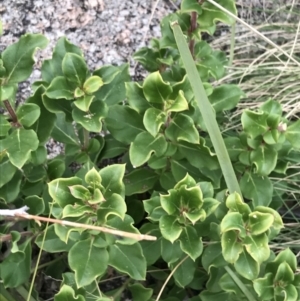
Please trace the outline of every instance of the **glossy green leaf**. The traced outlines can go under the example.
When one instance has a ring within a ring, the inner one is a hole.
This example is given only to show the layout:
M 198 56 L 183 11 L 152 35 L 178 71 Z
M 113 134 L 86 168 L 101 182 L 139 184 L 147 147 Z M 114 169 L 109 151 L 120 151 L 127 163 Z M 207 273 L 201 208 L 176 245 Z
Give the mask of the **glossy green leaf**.
M 88 69 L 83 57 L 79 55 L 72 53 L 67 53 L 64 58 L 62 62 L 62 70 L 67 80 L 76 83 L 76 85 L 81 87 L 84 83 L 88 75 Z
M 4 85 L 0 86 L 0 101 L 3 101 L 9 99 L 13 99 L 15 98 L 16 88 L 16 84 L 11 84 L 13 85 Z M 5 75 L 5 72 L 4 73 Z
M 102 119 L 106 116 L 107 112 L 107 107 L 104 102 L 96 101 L 89 106 L 89 112 L 87 112 L 77 108 L 77 107 L 73 109 L 72 114 L 72 116 L 76 122 L 80 124 L 87 130 L 91 132 L 100 132 L 102 129 Z
M 29 281 L 31 264 L 31 245 L 30 240 L 26 240 L 22 245 L 19 245 L 19 251 L 14 253 L 10 253 L 0 264 L 0 278 L 2 279 L 3 283 L 6 288 L 14 288 L 18 287 L 24 283 L 24 282 Z
M 242 143 L 240 137 L 227 137 L 223 139 L 225 140 L 224 141 L 229 154 L 231 160 L 237 160 L 239 155 L 241 154 L 241 152 L 245 151 L 245 147 Z
M 178 239 L 181 233 L 182 233 L 183 227 L 178 223 L 177 218 L 176 216 L 172 216 L 164 215 L 166 216 L 162 216 L 159 221 L 159 225 L 161 232 L 162 236 L 166 239 L 173 243 L 176 239 Z
M 240 181 L 240 186 L 244 197 L 253 201 L 253 203 L 254 207 L 259 206 L 267 206 L 270 204 L 273 194 L 273 185 L 269 178 L 259 176 L 259 175 L 246 172 L 242 177 Z
M 0 188 L 0 199 L 4 200 L 6 203 L 10 203 L 14 201 L 18 196 L 20 191 L 21 182 L 23 177 L 23 175 L 21 171 L 17 170 L 14 174 L 10 181 L 4 185 Z M 24 189 L 23 187 L 23 191 L 24 193 Z
M 8 122 L 6 117 L 4 115 L 0 115 L 0 137 L 2 136 L 6 136 L 11 127 L 10 123 Z
M 188 110 L 188 103 L 182 90 L 179 90 L 178 94 L 174 100 L 168 98 L 165 109 L 168 113 L 171 112 L 179 112 L 183 111 Z M 173 92 L 174 94 L 174 91 Z
M 161 248 L 161 253 L 163 260 L 169 264 L 173 263 L 179 260 L 184 254 L 180 246 L 180 244 L 178 240 L 173 243 L 170 242 L 170 241 L 163 238 L 162 237 Z
M 174 189 L 179 190 L 177 189 L 184 188 L 191 188 L 195 186 L 196 186 L 196 181 L 187 173 L 184 178 L 181 179 L 174 187 Z M 199 194 L 200 192 L 199 198 L 202 199 L 202 192 L 200 188 L 199 190 Z
M 34 215 L 40 215 L 44 212 L 45 208 L 45 204 L 43 199 L 40 197 L 36 195 L 30 195 L 32 196 L 27 196 L 24 201 L 24 206 L 25 204 L 28 208 L 29 207 L 28 213 Z
M 203 204 L 202 208 L 205 212 L 207 217 L 208 216 L 211 215 L 217 208 L 220 204 L 221 203 L 217 200 L 213 198 L 204 198 L 203 200 Z
M 171 140 L 173 142 L 181 141 L 185 141 L 194 144 L 199 144 L 199 135 L 197 130 L 191 117 L 188 116 L 183 114 L 179 114 L 174 117 L 174 119 L 172 119 L 165 132 L 167 138 Z
M 193 280 L 195 271 L 196 270 L 196 266 L 194 262 L 191 258 L 188 257 L 188 258 L 181 263 L 178 267 L 173 275 L 174 278 L 176 282 L 179 287 L 184 287 L 186 286 Z M 176 265 L 177 267 L 178 262 L 174 263 L 170 263 L 171 269 L 174 269 Z
M 17 83 L 26 80 L 30 75 L 32 71 L 33 66 L 35 62 L 33 58 L 35 52 L 37 48 L 43 49 L 47 46 L 48 42 L 47 38 L 40 34 L 25 34 L 15 43 L 9 46 L 2 52 L 1 57 L 3 61 L 3 65 L 6 70 L 6 75 L 5 75 L 7 83 Z
M 74 92 L 76 88 L 76 84 L 68 81 L 65 77 L 61 76 L 58 76 L 53 79 L 50 85 L 47 89 L 46 92 L 46 96 L 52 99 L 60 99 L 73 100 L 75 96 L 74 97 Z
M 221 22 L 226 24 L 231 25 L 234 23 L 234 19 L 224 12 L 212 4 L 208 2 L 205 2 L 202 6 L 201 4 L 202 9 L 202 13 L 199 17 L 199 22 L 201 26 L 205 28 L 213 26 L 217 21 L 221 21 Z M 235 15 L 237 15 L 237 12 L 234 1 L 220 0 L 218 2 L 219 5 L 228 10 Z
M 74 105 L 80 110 L 86 113 L 90 112 L 89 111 L 90 106 L 94 98 L 94 95 L 85 95 L 79 98 L 74 101 Z
M 19 106 L 16 112 L 16 114 L 18 118 L 18 120 L 23 126 L 28 127 L 32 126 L 37 120 L 40 116 L 40 108 L 38 105 L 31 103 L 26 103 L 20 106 Z
M 298 121 L 292 123 L 292 124 L 288 126 L 286 131 L 285 134 L 286 139 L 291 143 L 294 148 L 299 149 L 300 147 L 300 120 L 296 120 Z
M 112 216 L 117 216 L 123 219 L 127 210 L 126 204 L 123 198 L 119 195 L 115 193 L 104 199 L 106 200 L 101 204 L 101 208 L 97 210 L 97 221 L 102 224 L 107 222 L 109 216 L 114 215 Z
M 183 0 L 181 4 L 181 12 L 185 13 L 189 13 L 194 11 L 198 13 L 199 14 L 203 13 L 202 12 L 201 6 L 197 0 Z
M 238 259 L 240 255 L 243 251 L 243 246 L 241 242 L 239 240 L 238 234 L 234 231 L 227 231 L 222 235 L 221 240 L 222 250 L 224 258 L 227 262 L 231 263 L 235 263 Z
M 238 212 L 228 212 L 222 220 L 220 226 L 221 232 L 223 233 L 225 232 L 235 230 L 233 231 L 238 231 L 241 236 L 242 234 L 243 238 L 246 234 L 245 227 L 242 215 Z
M 242 90 L 236 85 L 226 84 L 227 85 L 222 85 L 214 89 L 213 92 L 208 98 L 216 112 L 221 112 L 227 110 L 229 110 L 235 108 L 238 103 L 240 99 L 244 94 Z
M 210 271 L 211 267 L 215 267 L 219 269 L 222 267 L 227 265 L 227 263 L 224 258 L 223 255 L 222 250 L 221 243 L 217 242 L 216 243 L 209 245 L 206 247 L 204 249 L 201 261 L 202 261 L 202 264 L 206 271 Z
M 50 225 L 47 230 L 45 239 L 43 243 L 44 233 L 39 234 L 36 239 L 35 242 L 38 247 L 41 248 L 43 244 L 43 250 L 50 253 L 53 253 L 68 252 L 70 249 L 74 244 L 74 243 L 71 239 L 70 241 L 69 239 L 67 243 L 61 240 L 55 231 L 55 227 L 54 225 Z
M 109 131 L 114 138 L 119 141 L 126 144 L 131 143 L 135 139 L 137 135 L 145 130 L 143 123 L 143 117 L 135 111 L 129 107 L 125 106 L 116 105 L 110 107 L 106 118 L 105 119 L 105 123 Z
M 126 89 L 126 94 L 127 100 L 131 108 L 132 108 L 139 113 L 144 113 L 147 109 L 151 107 L 149 103 L 147 101 L 144 95 L 142 86 L 135 82 L 127 82 L 125 83 Z
M 166 167 L 168 163 L 168 159 L 165 153 L 165 156 L 161 157 L 157 157 L 156 155 L 152 155 L 148 161 L 147 165 L 152 169 L 155 170 L 160 170 Z
M 84 96 L 85 93 L 84 92 L 81 88 L 77 87 L 74 92 L 74 94 L 75 98 L 79 98 L 83 96 Z
M 288 264 L 294 272 L 297 268 L 297 260 L 295 254 L 288 248 L 286 248 L 286 249 L 280 252 L 276 257 L 274 261 L 268 264 L 269 265 L 272 267 L 273 266 L 275 266 L 277 271 L 280 264 L 284 262 L 288 263 Z M 269 271 L 269 266 L 267 266 L 267 270 Z
M 56 179 L 48 183 L 48 185 L 49 193 L 53 200 L 62 208 L 69 204 L 74 204 L 78 201 L 77 198 L 73 197 L 70 191 L 69 187 L 75 185 L 81 185 L 82 183 L 81 179 L 80 179 L 76 177 L 71 177 L 73 178 L 62 178 Z
M 147 109 L 144 115 L 143 122 L 146 129 L 153 137 L 156 137 L 160 130 L 161 126 L 165 124 L 167 120 L 167 114 L 164 112 L 160 110 L 154 108 L 150 108 L 148 109 Z
M 153 291 L 153 289 L 144 287 L 143 285 L 139 283 L 136 283 L 129 286 L 129 289 L 131 293 L 133 300 L 138 301 L 146 301 L 150 299 L 152 295 Z
M 173 188 L 176 183 L 174 177 L 170 171 L 166 172 L 164 172 L 164 173 L 160 175 L 159 182 L 161 186 L 164 190 L 168 190 Z
M 60 289 L 60 290 L 56 295 L 55 294 L 54 301 L 85 301 L 85 299 L 83 295 L 76 295 L 74 289 L 71 287 L 67 285 L 63 285 Z
M 201 237 L 199 237 L 195 229 L 191 226 L 187 226 L 183 228 L 179 238 L 181 249 L 195 261 L 202 253 L 203 249 L 203 245 Z
M 126 207 L 122 217 L 118 216 L 114 216 L 110 218 L 109 219 L 106 224 L 108 228 L 120 230 L 130 233 L 136 234 L 140 234 L 140 232 L 134 226 L 134 219 L 130 216 L 126 214 L 125 216 Z M 122 245 L 132 245 L 137 243 L 137 239 L 132 238 L 116 236 L 112 238 L 116 239 L 115 240 L 114 244 L 115 243 Z M 120 208 L 117 209 L 120 211 Z
M 206 217 L 207 216 L 205 211 L 202 209 L 195 209 L 190 212 L 183 212 L 183 216 L 190 221 L 193 225 L 198 221 L 204 221 Z
M 78 287 L 82 287 L 87 285 L 93 282 L 97 277 L 101 275 L 106 271 L 109 259 L 109 255 L 105 248 L 98 248 L 93 245 L 93 239 L 88 239 L 81 241 L 77 242 L 71 249 L 68 254 L 69 262 L 71 269 L 75 271 L 75 277 L 76 283 Z
M 173 32 L 170 26 L 170 25 L 173 21 L 177 21 L 183 31 L 187 31 L 190 25 L 190 15 L 186 13 L 182 14 L 178 12 L 178 13 L 169 14 L 168 16 L 164 17 L 161 21 L 161 29 L 162 37 L 160 40 L 160 48 L 165 48 L 172 47 L 176 49 L 177 47 Z
M 246 110 L 242 112 L 241 120 L 244 131 L 252 138 L 255 138 L 260 135 L 264 134 L 268 129 L 267 120 L 268 115 L 266 113 L 260 112 L 254 112 L 247 110 Z
M 36 133 L 38 137 L 40 143 L 46 143 L 48 140 L 54 125 L 56 119 L 56 115 L 47 110 L 43 102 L 42 97 L 43 93 L 45 92 L 45 88 L 43 86 L 39 86 L 35 91 L 33 95 L 27 99 L 27 104 L 34 104 L 39 106 L 40 112 L 38 120 L 33 124 L 32 123 L 31 129 L 33 129 Z
M 274 219 L 272 225 L 276 230 L 279 230 L 284 227 L 283 222 L 281 216 L 277 211 L 273 209 L 268 207 L 259 206 L 255 208 L 255 212 L 256 211 L 264 213 L 267 213 L 272 215 Z
M 281 103 L 272 99 L 270 99 L 266 101 L 260 106 L 260 110 L 267 113 L 281 116 L 282 114 L 282 107 Z
M 53 52 L 52 58 L 48 60 L 45 60 L 42 65 L 42 78 L 44 82 L 50 83 L 55 77 L 64 75 L 63 74 L 62 69 L 62 62 L 64 58 L 67 53 L 74 53 L 80 56 L 84 56 L 80 48 L 69 42 L 65 37 L 61 37 L 56 44 L 56 45 Z
M 144 81 L 143 85 L 143 89 L 144 95 L 147 100 L 149 103 L 158 104 L 163 104 L 165 100 L 167 100 L 172 91 L 172 88 L 169 83 L 164 82 L 159 72 L 157 71 L 158 72 L 151 73 Z
M 240 253 L 239 257 L 235 263 L 234 262 L 234 266 L 237 272 L 243 277 L 249 280 L 253 280 L 257 278 L 259 274 L 260 266 L 258 262 L 256 262 L 245 250 Z
M 255 211 L 251 213 L 250 212 L 249 217 L 248 226 L 250 231 L 252 235 L 259 235 L 266 232 L 269 228 L 270 229 L 274 221 L 274 217 L 272 214 L 268 213 L 264 213 L 257 211 Z
M 48 166 L 47 173 L 50 180 L 53 180 L 58 178 L 62 176 L 65 170 L 65 161 L 63 160 L 58 159 L 54 159 L 48 162 Z
M 93 191 L 94 190 L 101 187 L 101 182 L 102 180 L 100 175 L 95 168 L 93 168 L 87 172 L 85 176 L 85 181 L 88 185 L 92 187 Z
M 69 186 L 70 192 L 72 195 L 72 196 L 85 202 L 89 200 L 91 197 L 91 193 L 88 189 L 81 185 L 72 185 L 74 186 Z
M 108 106 L 112 106 L 119 103 L 125 99 L 126 97 L 125 83 L 131 81 L 131 78 L 129 74 L 129 64 L 124 64 L 119 66 L 104 66 L 94 72 L 93 75 L 99 76 L 102 80 L 104 84 L 96 93 L 96 98 L 105 102 Z
M 170 193 L 167 195 L 161 195 L 160 199 L 161 201 L 161 205 L 166 212 L 171 215 L 177 215 L 178 218 L 185 214 L 191 213 L 191 214 L 195 213 L 199 213 L 198 210 L 200 210 L 203 204 L 202 193 L 199 187 L 197 186 L 189 188 L 184 186 L 177 189 L 172 189 L 168 191 Z M 200 217 L 197 218 L 200 219 Z
M 154 72 L 158 70 L 161 64 L 159 63 L 158 59 L 160 56 L 159 51 L 158 51 L 155 49 L 147 47 L 143 47 L 134 53 L 133 58 L 133 59 L 141 64 L 146 70 L 150 72 Z
M 145 280 L 146 274 L 146 261 L 143 255 L 141 246 L 137 243 L 132 245 L 124 245 L 116 244 L 109 247 L 109 264 L 117 270 L 128 275 L 133 279 L 138 280 Z
M 12 164 L 9 160 L 10 159 L 6 158 L 0 162 L 0 188 L 4 185 L 8 183 L 13 177 L 17 169 L 17 167 Z
M 102 79 L 98 76 L 91 76 L 84 82 L 83 89 L 85 93 L 90 94 L 97 92 L 103 84 L 103 83 Z
M 241 197 L 238 193 L 235 192 L 234 194 L 231 194 L 227 197 L 226 202 L 226 206 L 233 212 L 239 212 L 243 217 L 244 218 L 248 218 L 248 216 L 251 212 L 251 210 L 248 204 L 244 203 Z
M 147 263 L 148 266 L 153 264 L 160 258 L 161 254 L 161 249 L 162 245 L 161 240 L 161 234 L 159 228 L 157 224 L 156 225 L 148 223 L 146 223 L 140 228 L 140 232 L 144 234 L 152 235 L 158 238 L 157 239 L 156 241 L 148 241 L 144 240 L 140 242 L 141 248 L 142 246 L 143 253 L 146 259 Z
M 200 145 L 197 145 L 182 141 L 180 143 L 178 147 L 179 150 L 181 154 L 185 156 L 185 157 L 189 162 L 192 165 L 200 169 L 204 167 L 206 167 L 210 170 L 214 170 L 219 168 L 219 164 L 216 155 L 213 155 L 208 147 L 206 146 L 203 138 L 200 138 Z
M 146 132 L 141 132 L 143 133 L 138 134 L 133 142 L 130 147 L 129 152 L 130 160 L 133 166 L 136 167 L 140 166 L 147 162 L 150 158 L 152 153 L 154 153 L 158 156 L 160 156 L 164 154 L 164 153 L 167 149 L 167 143 L 164 137 L 165 136 L 160 135 L 156 137 L 153 137 L 150 133 Z
M 277 272 L 274 278 L 274 281 L 275 283 L 280 282 L 289 283 L 293 282 L 294 278 L 294 273 L 293 271 L 287 262 L 282 262 L 278 267 Z
M 14 131 L 6 138 L 0 141 L 0 152 L 5 150 L 11 163 L 18 168 L 21 169 L 26 162 L 30 157 L 31 152 L 37 150 L 39 142 L 36 133 L 32 130 L 26 130 L 21 128 Z
M 53 99 L 49 97 L 44 93 L 43 95 L 42 93 L 42 100 L 45 107 L 49 112 L 54 113 L 63 113 L 65 114 L 65 118 L 68 122 L 72 122 L 73 121 L 72 114 L 72 109 L 71 102 L 64 99 L 63 98 L 59 99 Z
M 267 273 L 263 278 L 259 278 L 254 280 L 253 282 L 253 286 L 256 292 L 262 300 L 272 300 L 274 297 L 274 283 L 273 276 L 271 273 Z
M 244 244 L 247 251 L 255 261 L 261 264 L 269 258 L 270 254 L 270 250 L 268 244 L 268 238 L 266 234 L 262 234 L 257 236 L 252 236 L 248 235 L 244 240 Z
M 277 151 L 274 149 L 270 147 L 264 146 L 259 146 L 258 148 L 250 152 L 250 159 L 253 164 L 255 164 L 257 171 L 258 174 L 262 176 L 266 176 L 270 174 L 275 168 L 277 163 Z
M 123 182 L 123 178 L 125 173 L 125 164 L 114 164 L 101 169 L 99 173 L 101 178 L 102 178 L 102 183 L 101 183 L 104 188 L 103 194 L 105 198 L 109 198 L 111 195 L 115 193 L 121 195 L 123 198 L 125 195 L 125 187 Z
M 218 281 L 220 286 L 220 290 L 235 294 L 233 296 L 235 300 L 248 300 L 247 296 L 251 297 L 256 296 L 252 288 L 252 282 L 241 277 L 236 273 L 232 271 L 233 274 L 225 273 L 224 273 Z
M 125 191 L 126 195 L 131 195 L 145 192 L 153 188 L 154 185 L 157 181 L 159 176 L 152 170 L 143 168 L 141 169 L 134 170 L 128 174 L 124 175 Z
M 181 180 L 188 172 L 195 180 L 199 181 L 202 180 L 198 169 L 190 164 L 187 160 L 183 159 L 185 160 L 178 160 L 180 161 L 175 160 L 171 160 L 171 170 L 174 177 L 176 181 L 177 181 Z
M 55 140 L 63 143 L 78 146 L 80 145 L 79 139 L 76 133 L 72 124 L 67 122 L 66 121 L 63 115 L 64 114 L 57 114 L 57 119 L 51 135 Z
M 120 142 L 115 139 L 110 135 L 106 135 L 105 138 L 105 143 L 101 153 L 101 158 L 104 159 L 113 158 L 120 155 L 121 154 L 125 153 L 128 149 L 126 145 Z

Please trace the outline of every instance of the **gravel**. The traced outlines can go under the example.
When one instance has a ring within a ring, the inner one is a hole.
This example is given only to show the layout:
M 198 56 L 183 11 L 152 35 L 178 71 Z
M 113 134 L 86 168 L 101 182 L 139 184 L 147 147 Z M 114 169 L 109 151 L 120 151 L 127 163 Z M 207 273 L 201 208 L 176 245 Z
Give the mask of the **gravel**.
M 47 50 L 42 50 L 36 65 L 36 69 L 28 82 L 32 82 L 40 78 L 39 71 L 41 60 L 51 57 L 51 51 L 60 37 L 65 36 L 73 43 L 79 46 L 83 50 L 87 63 L 91 70 L 106 64 L 118 65 L 128 62 L 131 66 L 130 70 L 131 76 L 135 75 L 133 69 L 134 63 L 131 57 L 134 52 L 149 41 L 150 37 L 160 37 L 159 20 L 176 9 L 176 2 L 169 0 L 160 0 L 159 4 L 154 11 L 154 16 L 149 24 L 150 17 L 156 1 L 150 0 L 73 0 L 67 0 L 63 2 L 55 0 L 1 0 L 0 11 L 4 33 L 0 41 L 0 50 L 14 42 L 22 35 L 26 33 L 42 33 L 50 40 Z M 26 83 L 21 86 L 21 96 L 23 100 L 30 95 L 30 91 Z

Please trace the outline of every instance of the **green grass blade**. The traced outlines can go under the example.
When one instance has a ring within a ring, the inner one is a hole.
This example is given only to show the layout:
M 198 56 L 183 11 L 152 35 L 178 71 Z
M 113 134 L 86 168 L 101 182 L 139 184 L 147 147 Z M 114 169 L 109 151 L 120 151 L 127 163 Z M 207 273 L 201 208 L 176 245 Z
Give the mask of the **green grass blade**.
M 236 284 L 241 290 L 248 299 L 250 301 L 257 301 L 248 289 L 244 284 L 236 275 L 230 268 L 229 266 L 226 266 L 224 267 L 227 272 L 231 277 Z
M 223 139 L 219 128 L 213 112 L 213 109 L 208 99 L 194 61 L 191 54 L 189 49 L 185 38 L 180 27 L 177 22 L 171 24 L 175 37 L 176 42 L 185 68 L 187 73 L 188 78 L 190 82 L 197 102 L 199 107 L 217 156 L 228 188 L 230 193 L 238 192 L 241 196 L 240 188 L 232 165 Z

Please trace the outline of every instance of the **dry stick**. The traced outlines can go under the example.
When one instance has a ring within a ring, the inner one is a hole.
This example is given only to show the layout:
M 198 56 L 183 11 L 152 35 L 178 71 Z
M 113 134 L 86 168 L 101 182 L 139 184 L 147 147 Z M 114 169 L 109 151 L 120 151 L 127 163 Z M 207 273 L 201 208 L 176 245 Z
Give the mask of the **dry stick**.
M 31 219 L 35 220 L 48 222 L 63 225 L 80 228 L 95 230 L 111 234 L 119 236 L 126 237 L 138 240 L 149 240 L 153 241 L 157 239 L 156 237 L 148 235 L 140 234 L 136 234 L 108 228 L 104 227 L 89 225 L 74 222 L 63 220 L 58 220 L 50 218 L 38 216 L 27 214 L 22 214 L 16 213 L 15 216 L 27 219 Z
M 5 107 L 10 115 L 13 123 L 15 126 L 20 127 L 21 125 L 19 124 L 17 116 L 14 110 L 8 100 L 4 100 L 3 103 Z
M 170 274 L 165 281 L 159 292 L 155 301 L 159 301 L 160 298 L 166 286 L 173 275 L 180 266 L 185 260 L 189 258 L 189 256 L 187 256 L 183 258 L 174 268 L 171 272 Z
M 143 234 L 138 234 L 126 232 L 120 230 L 112 229 L 104 227 L 90 225 L 73 222 L 64 220 L 59 220 L 51 218 L 44 217 L 27 214 L 26 210 L 30 209 L 27 206 L 21 207 L 23 208 L 12 210 L 0 210 L 0 215 L 5 216 L 14 216 L 26 219 L 31 219 L 31 220 L 48 222 L 62 225 L 86 229 L 94 230 L 103 232 L 119 236 L 131 238 L 139 241 L 140 240 L 146 240 L 155 241 L 157 238 L 154 236 Z
M 258 35 L 268 43 L 271 45 L 283 54 L 287 56 L 291 60 L 299 66 L 300 66 L 300 62 L 298 62 L 295 58 L 290 55 L 280 47 L 254 28 L 241 19 L 237 17 L 232 13 L 214 1 L 212 0 L 206 0 L 221 10 L 226 13 L 230 16 L 235 20 L 239 22 L 245 26 Z

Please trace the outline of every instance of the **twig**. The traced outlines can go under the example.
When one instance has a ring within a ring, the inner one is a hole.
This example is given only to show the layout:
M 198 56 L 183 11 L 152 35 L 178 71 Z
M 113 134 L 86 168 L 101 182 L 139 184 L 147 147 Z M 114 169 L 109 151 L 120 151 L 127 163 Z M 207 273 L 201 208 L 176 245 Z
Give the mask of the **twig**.
M 135 239 L 139 241 L 142 240 L 146 240 L 155 241 L 157 238 L 153 236 L 149 235 L 141 234 L 137 234 L 109 228 L 97 226 L 78 223 L 64 220 L 59 220 L 51 218 L 44 217 L 33 215 L 31 215 L 25 212 L 29 209 L 26 205 L 23 207 L 18 209 L 10 210 L 4 209 L 6 210 L 0 210 L 0 215 L 7 216 L 14 216 L 26 219 L 32 219 L 32 220 L 48 222 L 72 227 L 88 229 L 99 231 L 107 233 L 114 235 Z
M 8 100 L 4 100 L 3 103 L 5 107 L 10 115 L 12 119 L 13 124 L 18 127 L 22 126 L 19 124 L 17 116 L 14 110 Z

